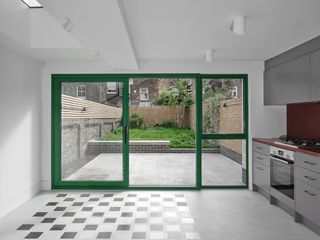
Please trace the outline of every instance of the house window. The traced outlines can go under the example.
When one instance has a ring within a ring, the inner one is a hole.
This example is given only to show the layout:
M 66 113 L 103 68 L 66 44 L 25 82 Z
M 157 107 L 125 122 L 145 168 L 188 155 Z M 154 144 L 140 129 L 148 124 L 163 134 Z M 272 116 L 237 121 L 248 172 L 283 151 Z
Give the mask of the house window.
M 107 94 L 115 94 L 119 93 L 117 91 L 117 83 L 115 82 L 108 82 L 107 85 Z
M 77 97 L 80 98 L 86 98 L 86 85 L 78 85 L 77 88 Z
M 231 94 L 231 98 L 238 98 L 238 87 L 236 86 L 232 89 Z
M 140 97 L 140 101 L 149 101 L 149 97 L 148 88 L 141 88 L 139 89 Z

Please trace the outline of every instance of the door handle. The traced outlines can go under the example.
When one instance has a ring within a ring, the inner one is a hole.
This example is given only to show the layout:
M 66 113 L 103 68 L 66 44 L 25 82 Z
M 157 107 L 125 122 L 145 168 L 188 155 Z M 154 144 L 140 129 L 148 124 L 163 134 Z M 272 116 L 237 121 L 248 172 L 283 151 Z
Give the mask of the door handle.
M 124 142 L 127 143 L 128 141 L 128 135 L 129 131 L 128 130 L 128 126 L 124 126 Z

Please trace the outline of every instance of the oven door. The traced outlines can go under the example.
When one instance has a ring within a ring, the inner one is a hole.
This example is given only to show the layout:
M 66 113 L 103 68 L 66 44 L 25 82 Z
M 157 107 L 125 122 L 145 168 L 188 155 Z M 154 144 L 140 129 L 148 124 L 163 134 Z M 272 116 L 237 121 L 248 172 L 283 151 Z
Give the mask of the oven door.
M 288 197 L 292 199 L 294 199 L 294 162 L 290 160 L 281 159 L 273 156 L 270 157 L 271 169 L 271 187 L 282 193 Z

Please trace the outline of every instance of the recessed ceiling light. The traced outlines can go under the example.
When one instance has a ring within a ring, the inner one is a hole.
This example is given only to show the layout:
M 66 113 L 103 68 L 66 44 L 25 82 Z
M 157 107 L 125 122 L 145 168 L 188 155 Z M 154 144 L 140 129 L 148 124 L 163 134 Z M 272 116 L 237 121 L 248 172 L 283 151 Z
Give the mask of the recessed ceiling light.
M 42 5 L 36 0 L 21 0 L 22 2 L 26 4 L 29 8 L 42 8 Z
M 230 29 L 233 33 L 237 35 L 241 35 L 245 34 L 245 16 L 235 16 L 232 20 L 232 21 Z

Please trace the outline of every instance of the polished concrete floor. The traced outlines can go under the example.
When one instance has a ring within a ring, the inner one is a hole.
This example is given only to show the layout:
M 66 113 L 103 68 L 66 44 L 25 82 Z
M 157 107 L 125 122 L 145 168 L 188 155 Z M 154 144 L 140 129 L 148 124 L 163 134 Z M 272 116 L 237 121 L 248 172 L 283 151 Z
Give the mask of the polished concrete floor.
M 277 207 L 269 204 L 267 200 L 257 193 L 246 190 L 204 190 L 200 191 L 156 191 L 147 193 L 166 194 L 164 193 L 177 194 L 183 193 L 190 210 L 191 215 L 202 240 L 207 240 L 217 239 L 222 240 L 319 240 L 320 237 L 302 225 L 294 222 L 292 217 Z M 24 204 L 8 215 L 0 220 L 0 239 L 10 239 L 11 235 L 16 229 L 49 201 L 60 192 L 43 192 Z M 130 191 L 126 193 L 146 193 L 146 191 Z M 95 193 L 90 191 L 84 191 L 80 193 Z M 107 193 L 105 190 L 98 193 Z
M 195 153 L 130 153 L 130 167 L 129 182 L 131 186 L 195 186 Z M 242 180 L 242 166 L 221 154 L 215 153 L 204 153 L 202 155 L 203 171 L 202 176 L 203 185 L 243 185 Z M 111 181 L 121 180 L 122 174 L 122 154 L 114 154 L 102 153 L 64 180 L 100 180 L 104 181 L 113 180 Z

